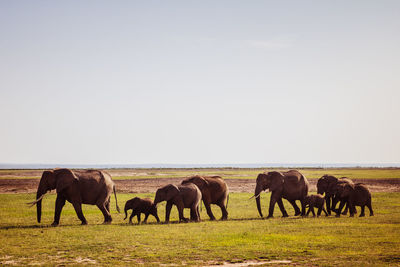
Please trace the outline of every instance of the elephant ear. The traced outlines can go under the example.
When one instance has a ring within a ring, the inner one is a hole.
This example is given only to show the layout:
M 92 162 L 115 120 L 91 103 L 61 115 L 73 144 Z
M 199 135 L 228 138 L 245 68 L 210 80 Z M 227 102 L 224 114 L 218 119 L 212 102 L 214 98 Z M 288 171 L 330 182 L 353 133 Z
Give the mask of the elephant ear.
M 268 174 L 270 182 L 270 186 L 269 187 L 271 192 L 276 191 L 282 188 L 283 187 L 284 177 L 282 173 L 275 171 L 271 172 L 268 173 Z
M 336 184 L 336 185 L 331 187 L 330 190 L 331 188 L 331 193 L 335 195 L 339 195 L 337 196 L 342 197 L 345 186 L 344 184 L 340 183 Z
M 48 171 L 44 171 L 41 178 L 41 182 L 46 189 L 47 190 L 52 190 L 56 188 L 56 184 L 55 175 L 54 171 L 50 170 L 46 170 Z
M 139 207 L 140 199 L 141 198 L 136 197 L 134 198 L 133 198 L 131 203 L 132 209 L 137 209 Z
M 78 179 L 71 170 L 67 169 L 58 169 L 54 171 L 56 178 L 56 192 L 59 193 L 68 188 L 72 186 L 78 182 Z
M 165 190 L 166 196 L 166 200 L 168 201 L 172 199 L 178 195 L 180 191 L 177 186 L 171 184 L 171 185 L 166 186 Z
M 346 196 L 350 196 L 352 192 L 354 189 L 354 187 L 350 184 L 344 184 L 343 187 L 344 187 L 343 190 L 343 194 Z
M 191 178 L 190 181 L 199 187 L 200 191 L 201 190 L 209 185 L 209 182 L 207 180 L 200 176 L 195 176 Z

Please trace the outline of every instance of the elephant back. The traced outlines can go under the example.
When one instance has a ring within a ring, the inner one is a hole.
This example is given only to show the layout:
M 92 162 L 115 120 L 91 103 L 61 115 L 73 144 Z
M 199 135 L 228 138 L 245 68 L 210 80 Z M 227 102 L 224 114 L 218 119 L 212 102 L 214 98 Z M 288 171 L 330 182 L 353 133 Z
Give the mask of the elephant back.
M 220 193 L 225 193 L 228 189 L 228 187 L 224 179 L 221 178 L 223 177 L 217 176 L 207 176 L 203 178 L 209 183 L 209 185 L 210 191 L 214 191 Z
M 354 185 L 354 183 L 350 178 L 344 177 L 340 177 L 342 178 L 339 178 L 337 182 L 340 183 L 347 183 L 351 185 Z
M 302 199 L 307 196 L 309 184 L 307 179 L 301 173 L 296 170 L 291 170 L 289 171 L 282 174 L 284 174 L 283 179 L 284 180 L 283 187 L 283 197 L 287 199 Z
M 355 200 L 356 204 L 362 204 L 366 201 L 370 199 L 371 199 L 371 194 L 368 188 L 365 184 L 360 183 L 356 183 L 354 187 L 354 191 L 355 197 L 354 202 Z M 358 202 L 360 203 L 357 203 Z

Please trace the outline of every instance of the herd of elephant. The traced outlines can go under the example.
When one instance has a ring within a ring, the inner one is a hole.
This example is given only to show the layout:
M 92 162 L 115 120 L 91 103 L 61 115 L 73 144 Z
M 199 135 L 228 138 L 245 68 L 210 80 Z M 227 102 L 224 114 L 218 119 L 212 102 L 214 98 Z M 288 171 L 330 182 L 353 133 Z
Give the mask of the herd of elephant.
M 317 194 L 308 196 L 309 184 L 305 176 L 295 169 L 285 172 L 274 171 L 261 173 L 257 176 L 254 196 L 259 214 L 263 218 L 260 201 L 260 194 L 268 188 L 271 193 L 268 218 L 273 217 L 274 207 L 277 202 L 283 217 L 287 218 L 288 214 L 283 204 L 282 199 L 288 200 L 295 210 L 295 216 L 301 215 L 306 217 L 311 212 L 315 216 L 314 208 L 318 209 L 317 213 L 318 217 L 323 210 L 327 217 L 334 211 L 337 217 L 349 211 L 351 217 L 357 212 L 355 206 L 361 206 L 360 217 L 365 216 L 365 206 L 367 206 L 372 217 L 371 193 L 365 185 L 360 183 L 354 183 L 348 178 L 339 178 L 329 175 L 322 176 L 317 183 Z M 102 212 L 104 216 L 104 223 L 111 223 L 110 200 L 112 193 L 114 193 L 117 211 L 121 212 L 118 206 L 114 182 L 108 172 L 97 170 L 82 170 L 57 169 L 44 171 L 40 180 L 35 201 L 28 204 L 37 205 L 37 220 L 40 224 L 41 219 L 42 199 L 48 191 L 55 189 L 57 193 L 53 226 L 59 225 L 61 212 L 66 200 L 72 204 L 82 224 L 88 224 L 82 212 L 81 204 L 87 204 L 96 205 Z M 154 202 L 150 199 L 143 199 L 136 197 L 127 201 L 125 205 L 125 220 L 129 210 L 132 210 L 129 220 L 129 224 L 136 215 L 139 223 L 141 214 L 145 214 L 144 223 L 150 214 L 154 216 L 159 223 L 160 221 L 157 212 L 157 204 L 166 200 L 165 222 L 169 222 L 170 213 L 173 205 L 177 207 L 179 215 L 179 222 L 186 222 L 190 220 L 185 218 L 183 212 L 184 208 L 189 208 L 191 221 L 200 221 L 199 205 L 202 200 L 210 220 L 216 220 L 209 205 L 214 204 L 220 207 L 223 221 L 228 219 L 227 207 L 229 198 L 229 190 L 225 181 L 219 176 L 200 176 L 196 175 L 183 180 L 180 185 L 169 184 L 158 189 L 155 195 Z M 297 206 L 296 201 L 300 201 L 302 210 Z M 341 204 L 336 210 L 337 202 Z

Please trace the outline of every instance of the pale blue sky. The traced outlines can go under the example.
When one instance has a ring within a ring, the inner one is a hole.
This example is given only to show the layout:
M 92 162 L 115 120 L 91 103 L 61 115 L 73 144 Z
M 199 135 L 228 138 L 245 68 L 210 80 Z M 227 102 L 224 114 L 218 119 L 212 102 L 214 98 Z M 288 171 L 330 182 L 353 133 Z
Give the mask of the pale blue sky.
M 65 1 L 0 1 L 0 163 L 72 163 L 76 164 L 151 163 L 400 163 L 400 1 Z

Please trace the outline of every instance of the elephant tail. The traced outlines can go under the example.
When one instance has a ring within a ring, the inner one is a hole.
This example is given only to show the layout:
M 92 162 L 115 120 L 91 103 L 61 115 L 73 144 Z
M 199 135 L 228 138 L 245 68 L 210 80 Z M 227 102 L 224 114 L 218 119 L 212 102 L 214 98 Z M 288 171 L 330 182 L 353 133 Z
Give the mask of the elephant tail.
M 118 205 L 116 193 L 115 185 L 113 185 L 113 190 L 115 198 L 116 204 L 116 208 L 118 212 L 119 213 L 120 213 L 120 209 Z

